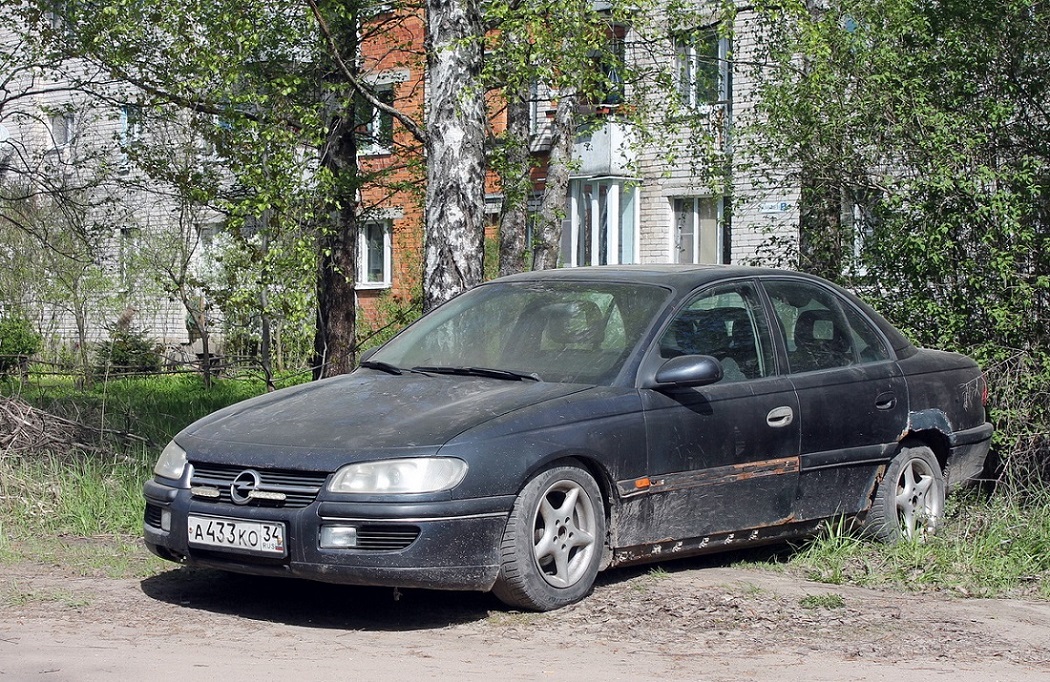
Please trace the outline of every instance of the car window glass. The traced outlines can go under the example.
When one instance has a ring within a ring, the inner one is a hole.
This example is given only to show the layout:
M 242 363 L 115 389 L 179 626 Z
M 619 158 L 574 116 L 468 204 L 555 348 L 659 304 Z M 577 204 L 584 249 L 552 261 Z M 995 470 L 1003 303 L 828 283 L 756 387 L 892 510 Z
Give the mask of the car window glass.
M 506 283 L 482 286 L 450 302 L 405 331 L 370 358 L 406 368 L 418 366 L 484 367 L 536 374 L 545 381 L 605 384 L 615 378 L 669 293 L 661 287 L 615 283 L 549 282 L 524 284 Z
M 673 318 L 661 338 L 659 346 L 661 357 L 668 358 L 686 354 L 709 355 L 719 360 L 723 368 L 723 382 L 729 382 L 762 377 L 773 373 L 772 347 L 767 325 L 754 289 L 748 285 L 734 285 L 704 292 L 691 301 Z
M 867 319 L 862 316 L 854 307 L 844 304 L 842 308 L 850 327 L 853 341 L 859 362 L 864 363 L 892 359 L 887 345 L 881 336 Z
M 869 362 L 888 358 L 888 351 L 877 333 L 854 309 L 829 291 L 803 282 L 787 281 L 766 281 L 764 285 L 780 321 L 791 372 L 796 373 L 842 367 L 861 362 Z

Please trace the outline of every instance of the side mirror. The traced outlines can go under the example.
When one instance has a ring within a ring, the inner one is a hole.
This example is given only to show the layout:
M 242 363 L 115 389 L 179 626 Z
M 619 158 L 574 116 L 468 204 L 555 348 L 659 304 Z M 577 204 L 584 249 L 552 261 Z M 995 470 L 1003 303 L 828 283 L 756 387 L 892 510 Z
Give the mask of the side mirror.
M 705 355 L 684 355 L 669 359 L 660 367 L 655 376 L 655 385 L 650 388 L 692 387 L 708 385 L 720 381 L 723 377 L 723 369 L 718 360 L 713 357 Z

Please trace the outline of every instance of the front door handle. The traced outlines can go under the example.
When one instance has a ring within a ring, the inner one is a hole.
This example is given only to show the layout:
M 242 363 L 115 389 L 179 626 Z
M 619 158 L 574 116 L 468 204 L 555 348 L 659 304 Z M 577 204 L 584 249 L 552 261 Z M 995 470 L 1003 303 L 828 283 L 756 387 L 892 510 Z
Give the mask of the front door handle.
M 875 407 L 880 410 L 888 410 L 893 408 L 896 403 L 896 395 L 892 392 L 886 392 L 881 394 L 876 398 Z
M 780 428 L 788 426 L 793 422 L 794 412 L 790 406 L 782 406 L 772 409 L 767 415 L 767 425 L 774 428 Z

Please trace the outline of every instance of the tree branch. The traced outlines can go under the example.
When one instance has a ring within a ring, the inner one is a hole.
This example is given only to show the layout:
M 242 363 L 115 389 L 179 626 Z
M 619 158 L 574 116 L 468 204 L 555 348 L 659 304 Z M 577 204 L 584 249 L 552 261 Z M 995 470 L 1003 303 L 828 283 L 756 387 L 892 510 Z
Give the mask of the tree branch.
M 326 21 L 323 17 L 315 0 L 307 0 L 329 47 L 330 52 L 341 72 L 353 88 L 371 105 L 377 109 L 394 117 L 407 129 L 418 142 L 426 144 L 426 133 L 413 119 L 397 109 L 379 100 L 353 73 L 343 59 Z

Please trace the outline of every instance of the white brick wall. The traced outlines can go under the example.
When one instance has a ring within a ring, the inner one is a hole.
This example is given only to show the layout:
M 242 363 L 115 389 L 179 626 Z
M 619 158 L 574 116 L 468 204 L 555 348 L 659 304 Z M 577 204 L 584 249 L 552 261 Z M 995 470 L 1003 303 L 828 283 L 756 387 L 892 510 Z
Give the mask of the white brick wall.
M 7 93 L 28 95 L 8 100 L 0 110 L 1 121 L 11 134 L 10 142 L 0 146 L 0 156 L 21 172 L 7 171 L 5 182 L 31 176 L 40 185 L 41 178 L 64 179 L 70 186 L 92 187 L 77 197 L 89 208 L 72 214 L 77 228 L 97 234 L 100 247 L 97 259 L 107 281 L 82 284 L 80 297 L 86 317 L 87 340 L 93 343 L 105 338 L 120 314 L 130 306 L 136 309 L 132 323 L 162 343 L 188 343 L 184 306 L 158 289 L 147 273 L 132 279 L 123 276 L 122 233 L 137 233 L 142 240 L 170 241 L 179 237 L 176 206 L 164 193 L 150 191 L 151 184 L 130 182 L 141 178 L 127 168 L 126 159 L 117 146 L 122 131 L 120 106 L 102 102 L 67 88 L 38 70 L 22 70 L 7 86 Z M 71 289 L 67 277 L 51 274 L 51 294 L 41 282 L 34 300 L 22 301 L 35 313 L 43 331 L 61 341 L 72 344 L 78 337 L 76 322 L 69 303 L 62 300 Z M 70 229 L 69 213 L 57 210 L 45 194 L 36 202 L 40 214 L 49 214 L 49 230 Z M 72 114 L 71 138 L 67 144 L 56 145 L 52 134 L 51 117 Z M 0 49 L 16 51 L 17 40 L 10 27 L 0 27 Z
M 684 133 L 639 150 L 638 173 L 641 180 L 641 262 L 663 263 L 672 261 L 673 237 L 672 197 L 716 196 L 722 192 L 705 184 L 702 176 L 704 155 L 696 155 Z M 778 174 L 769 169 L 746 169 L 748 162 L 745 140 L 735 138 L 738 131 L 734 128 L 735 166 L 732 178 L 734 197 L 731 222 L 731 259 L 733 263 L 751 263 L 767 252 L 773 239 L 798 240 L 798 189 L 783 183 L 783 173 Z M 737 66 L 733 71 L 732 113 L 734 122 L 744 120 L 753 113 L 752 103 L 754 86 L 745 68 Z M 745 10 L 738 15 L 732 43 L 734 61 L 748 62 L 755 48 L 753 15 Z M 636 53 L 644 68 L 662 60 L 673 70 L 674 62 L 670 42 L 658 47 L 648 40 Z M 669 147 L 678 152 L 674 162 L 668 165 L 666 152 Z M 710 20 L 716 19 L 712 5 Z

